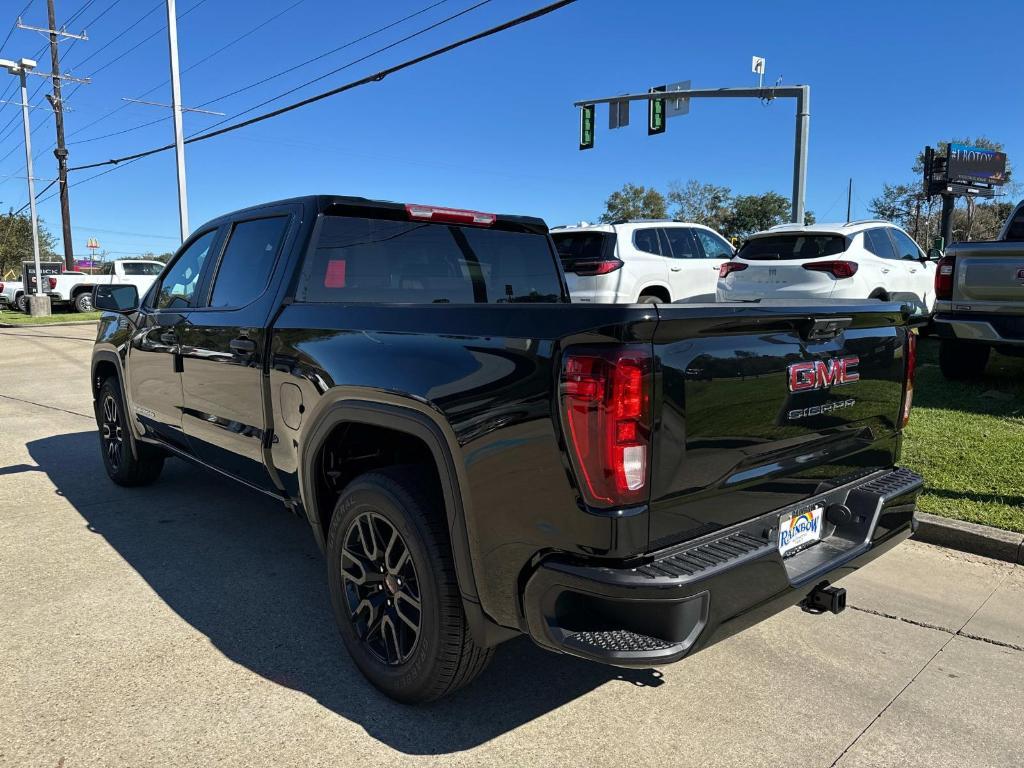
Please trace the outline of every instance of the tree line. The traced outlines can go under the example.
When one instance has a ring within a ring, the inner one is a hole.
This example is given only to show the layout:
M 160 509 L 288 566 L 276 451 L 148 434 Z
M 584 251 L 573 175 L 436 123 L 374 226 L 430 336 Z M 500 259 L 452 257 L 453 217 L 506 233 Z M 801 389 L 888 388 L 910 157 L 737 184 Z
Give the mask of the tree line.
M 606 223 L 630 219 L 672 219 L 707 225 L 736 242 L 752 234 L 790 221 L 791 201 L 774 191 L 747 195 L 736 195 L 730 188 L 691 179 L 684 183 L 672 182 L 665 194 L 652 187 L 628 183 L 608 196 L 600 221 Z M 925 194 L 922 181 L 923 157 L 921 152 L 911 168 L 917 179 L 883 184 L 882 192 L 871 200 L 869 210 L 873 216 L 893 222 L 908 232 L 926 250 L 940 233 L 941 198 Z M 985 202 L 973 197 L 958 198 L 953 217 L 953 240 L 978 240 L 995 238 L 1013 206 L 1012 202 L 997 200 Z M 1003 151 L 1003 144 L 984 137 L 973 139 L 954 139 L 952 143 L 960 143 Z M 1011 199 L 1021 191 L 1019 185 L 1011 183 L 1002 190 Z M 815 224 L 814 212 L 806 211 L 805 224 Z

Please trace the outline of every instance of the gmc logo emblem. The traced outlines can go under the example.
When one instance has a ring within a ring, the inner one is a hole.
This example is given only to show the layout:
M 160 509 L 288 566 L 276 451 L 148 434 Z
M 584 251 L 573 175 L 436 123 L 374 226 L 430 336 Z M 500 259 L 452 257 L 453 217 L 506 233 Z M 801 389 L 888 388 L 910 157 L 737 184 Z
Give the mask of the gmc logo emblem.
M 1020 268 L 1017 272 L 1016 277 L 1018 281 L 1024 282 L 1024 268 Z
M 855 369 L 859 364 L 859 356 L 848 356 L 840 358 L 833 358 L 826 361 L 811 361 L 792 364 L 788 366 L 788 387 L 791 392 L 799 392 L 823 389 L 835 386 L 853 383 L 859 380 L 859 374 Z

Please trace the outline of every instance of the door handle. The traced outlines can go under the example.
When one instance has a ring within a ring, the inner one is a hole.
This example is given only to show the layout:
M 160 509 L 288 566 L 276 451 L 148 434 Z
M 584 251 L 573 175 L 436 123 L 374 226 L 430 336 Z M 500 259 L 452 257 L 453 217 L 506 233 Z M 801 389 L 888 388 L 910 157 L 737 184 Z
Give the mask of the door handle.
M 681 267 L 670 267 L 670 271 L 675 272 L 677 272 L 681 271 Z
M 175 345 L 177 342 L 176 336 L 174 332 L 162 332 L 159 337 L 161 342 L 168 345 Z
M 234 351 L 240 354 L 250 354 L 255 351 L 256 347 L 255 342 L 247 338 L 241 337 L 230 340 L 229 344 L 230 348 Z
M 919 271 L 916 269 L 911 269 L 910 272 L 911 274 L 915 274 Z
M 884 268 L 880 271 L 884 274 L 888 274 L 890 271 L 890 269 Z

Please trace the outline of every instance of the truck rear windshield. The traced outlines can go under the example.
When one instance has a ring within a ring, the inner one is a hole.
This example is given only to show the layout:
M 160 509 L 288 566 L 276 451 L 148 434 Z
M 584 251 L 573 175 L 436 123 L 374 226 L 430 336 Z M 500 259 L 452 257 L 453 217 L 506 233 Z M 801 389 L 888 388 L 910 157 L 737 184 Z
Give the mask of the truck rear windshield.
M 324 216 L 314 250 L 307 256 L 296 291 L 297 302 L 439 303 L 468 304 L 475 303 L 552 302 L 562 301 L 562 289 L 554 256 L 545 235 L 457 225 L 342 216 Z
M 615 234 L 607 232 L 562 232 L 552 234 L 560 258 L 565 265 L 581 261 L 598 261 L 612 258 L 614 254 Z
M 163 264 L 147 263 L 140 263 L 124 263 L 123 266 L 125 276 L 152 276 L 159 275 L 163 268 Z
M 840 235 L 818 234 L 783 234 L 756 238 L 746 241 L 737 252 L 736 257 L 747 260 L 790 260 L 809 259 L 840 254 L 845 251 L 847 244 L 846 238 Z

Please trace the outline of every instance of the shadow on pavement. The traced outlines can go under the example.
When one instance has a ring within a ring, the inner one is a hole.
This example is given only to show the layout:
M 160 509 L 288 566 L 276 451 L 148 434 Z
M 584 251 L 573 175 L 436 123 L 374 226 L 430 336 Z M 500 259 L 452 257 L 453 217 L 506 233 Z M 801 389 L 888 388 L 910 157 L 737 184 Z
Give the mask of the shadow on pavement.
M 95 431 L 54 436 L 27 444 L 30 455 L 87 522 L 89 530 L 103 537 L 179 616 L 205 635 L 227 657 L 272 681 L 309 695 L 334 712 L 362 726 L 369 735 L 404 753 L 436 755 L 472 748 L 547 713 L 612 680 L 639 686 L 661 685 L 659 672 L 620 670 L 542 651 L 524 637 L 502 645 L 490 667 L 474 684 L 447 699 L 419 708 L 398 705 L 371 688 L 348 658 L 334 624 L 327 593 L 324 562 L 306 525 L 269 498 L 176 459 L 169 460 L 159 481 L 149 488 L 123 489 L 109 483 L 102 468 Z

